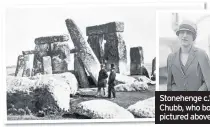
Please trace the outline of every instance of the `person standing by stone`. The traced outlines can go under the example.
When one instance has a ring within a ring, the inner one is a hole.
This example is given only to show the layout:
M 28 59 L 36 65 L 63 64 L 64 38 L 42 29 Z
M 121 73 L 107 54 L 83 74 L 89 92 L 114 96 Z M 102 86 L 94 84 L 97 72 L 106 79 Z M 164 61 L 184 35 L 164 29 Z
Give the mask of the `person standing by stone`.
M 111 71 L 109 76 L 108 85 L 108 98 L 111 98 L 111 94 L 112 92 L 114 99 L 116 97 L 115 90 L 115 88 L 114 88 L 116 84 L 115 81 L 116 75 L 115 68 L 114 64 L 111 64 Z
M 98 87 L 97 96 L 101 96 L 101 89 L 102 87 L 103 91 L 105 97 L 105 89 L 107 82 L 108 75 L 107 72 L 104 67 L 106 65 L 102 64 L 101 65 L 101 70 L 99 71 L 98 82 Z

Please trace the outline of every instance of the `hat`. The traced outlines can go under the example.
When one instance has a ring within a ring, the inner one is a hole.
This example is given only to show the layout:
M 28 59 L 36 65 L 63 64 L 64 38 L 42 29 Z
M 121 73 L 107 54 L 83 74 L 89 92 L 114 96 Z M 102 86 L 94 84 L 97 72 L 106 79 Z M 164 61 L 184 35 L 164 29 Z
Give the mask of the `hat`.
M 111 69 L 115 69 L 115 65 L 113 64 L 111 64 Z
M 195 40 L 197 35 L 197 28 L 196 24 L 190 21 L 186 20 L 184 20 L 179 26 L 178 30 L 176 31 L 176 35 L 179 36 L 180 31 L 189 31 L 193 33 L 193 40 Z

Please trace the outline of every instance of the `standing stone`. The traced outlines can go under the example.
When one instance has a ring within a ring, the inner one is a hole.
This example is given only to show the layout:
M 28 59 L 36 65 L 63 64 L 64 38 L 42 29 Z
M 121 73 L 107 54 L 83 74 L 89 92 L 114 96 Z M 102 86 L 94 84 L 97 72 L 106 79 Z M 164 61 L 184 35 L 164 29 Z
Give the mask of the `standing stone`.
M 50 48 L 50 44 L 46 43 L 47 44 L 38 44 L 35 46 L 35 50 L 40 58 L 40 60 L 43 56 L 47 56 L 49 52 L 51 52 Z
M 39 73 L 43 73 L 44 69 L 43 71 L 43 57 L 45 56 L 49 56 L 50 49 L 50 45 L 46 43 L 47 44 L 37 44 L 35 47 L 35 51 L 37 52 L 34 57 L 34 72 L 35 74 Z
M 153 76 L 155 69 L 156 71 L 156 56 L 152 61 L 152 74 Z
M 72 65 L 70 65 L 71 63 L 70 52 L 70 48 L 67 42 L 56 42 L 52 44 L 53 49 L 52 52 L 52 65 L 53 73 L 60 73 L 68 71 L 68 67 Z
M 38 73 L 43 73 L 43 59 L 40 60 L 37 54 L 35 54 L 34 59 L 34 75 L 36 75 Z
M 52 66 L 51 61 L 51 57 L 50 56 L 46 56 L 44 57 L 43 58 L 43 66 L 44 74 L 52 74 L 52 67 L 51 64 Z
M 60 58 L 58 57 L 60 56 L 53 56 L 52 61 L 52 66 L 53 64 L 52 70 L 53 68 L 53 73 L 60 73 L 67 72 L 68 68 L 66 67 L 68 66 L 66 61 Z
M 88 40 L 87 40 L 90 45 L 90 46 L 98 59 L 100 62 L 101 64 L 103 61 L 103 54 L 104 50 L 102 44 L 103 46 L 103 34 L 98 34 L 100 35 L 92 35 L 88 37 Z
M 119 59 L 119 72 L 122 74 L 127 74 L 127 52 L 126 45 L 125 41 L 124 41 L 122 36 L 121 33 L 116 34 L 119 36 L 117 36 L 118 40 L 118 53 L 119 57 L 118 55 Z
M 81 60 L 91 77 L 96 84 L 97 84 L 98 77 L 98 73 L 100 70 L 100 64 L 96 56 L 88 43 L 87 43 L 83 37 L 81 32 L 77 26 L 74 22 L 73 20 L 69 19 L 66 20 L 66 25 L 69 32 L 72 40 L 74 44 L 75 48 L 79 49 L 78 56 Z
M 115 64 L 116 68 L 116 70 L 117 72 L 122 74 L 126 74 L 127 64 L 127 53 L 125 41 L 122 38 L 122 37 L 121 33 L 117 32 L 116 33 L 112 33 L 106 34 L 104 39 L 106 40 L 105 49 L 105 56 L 104 56 L 107 61 L 106 66 L 107 69 L 110 70 L 110 64 Z
M 23 77 L 30 77 L 34 75 L 33 67 L 34 61 L 34 54 L 27 54 L 29 55 L 24 55 L 24 59 L 25 63 L 24 66 Z
M 86 34 L 88 37 L 88 41 L 90 45 L 100 62 L 101 63 L 105 63 L 104 52 L 104 45 L 103 43 L 104 35 L 113 36 L 112 34 L 118 33 L 114 38 L 115 39 L 119 41 L 119 48 L 123 48 L 119 50 L 123 50 L 121 51 L 119 51 L 119 57 L 120 61 L 116 62 L 117 65 L 121 67 L 120 68 L 119 70 L 122 70 L 119 72 L 123 73 L 127 71 L 126 64 L 124 67 L 124 63 L 128 64 L 127 63 L 127 58 L 125 54 L 125 58 L 122 58 L 123 55 L 124 57 L 124 50 L 126 54 L 126 52 L 125 45 L 121 35 L 119 33 L 125 31 L 124 30 L 124 23 L 122 22 L 112 22 L 108 23 L 99 25 L 91 26 L 90 26 L 86 28 Z M 118 52 L 118 49 L 115 49 L 117 50 Z M 109 65 L 108 63 L 107 67 Z M 109 37 L 112 38 L 114 37 Z M 122 42 L 122 46 L 121 44 Z
M 88 80 L 87 73 L 86 72 L 83 64 L 79 57 L 78 58 L 77 54 L 74 54 L 74 69 L 78 80 L 81 88 L 88 88 L 90 86 Z
M 33 69 L 32 73 L 32 77 L 33 76 L 35 75 L 35 71 L 34 66 L 36 55 L 38 52 L 39 51 L 33 50 L 30 50 L 26 51 L 22 51 L 22 53 L 24 56 L 27 55 L 34 54 L 33 67 L 32 71 Z
M 141 68 L 143 61 L 143 51 L 142 47 L 132 47 L 134 48 L 130 48 L 130 61 L 131 59 L 130 67 L 130 74 L 133 75 L 140 75 L 142 74 L 141 69 Z
M 109 33 L 111 34 L 106 34 L 104 39 L 106 40 L 105 49 L 105 56 L 104 56 L 107 62 L 106 63 L 106 69 L 110 70 L 110 64 L 113 64 L 111 63 L 115 64 L 116 71 L 119 72 L 119 65 L 118 61 L 119 61 L 117 46 L 118 48 L 117 40 L 115 39 L 116 37 L 116 33 Z
M 62 42 L 68 41 L 69 39 L 68 35 L 61 35 L 57 36 L 53 36 L 41 37 L 35 39 L 35 45 L 36 43 L 35 50 L 38 53 L 35 56 L 34 67 L 35 71 L 35 75 L 37 73 L 43 73 L 44 69 L 43 71 L 43 66 L 42 66 L 43 64 L 42 57 L 47 56 L 51 56 L 52 59 L 53 55 L 53 52 L 52 54 L 53 48 L 53 43 Z
M 19 55 L 18 57 L 17 64 L 16 68 L 15 75 L 16 76 L 22 77 L 24 68 L 25 64 L 24 66 L 25 62 L 24 61 L 24 56 L 23 55 Z

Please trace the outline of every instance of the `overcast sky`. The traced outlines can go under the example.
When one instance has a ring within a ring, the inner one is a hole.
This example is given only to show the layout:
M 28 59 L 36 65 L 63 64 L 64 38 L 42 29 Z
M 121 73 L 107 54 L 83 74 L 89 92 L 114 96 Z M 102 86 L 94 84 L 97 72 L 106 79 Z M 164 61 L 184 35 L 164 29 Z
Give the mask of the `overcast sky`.
M 48 7 L 44 7 L 22 8 L 13 8 L 7 9 L 6 14 L 6 27 L 5 31 L 6 41 L 6 65 L 16 65 L 18 55 L 22 54 L 22 51 L 33 50 L 35 46 L 34 39 L 38 37 L 55 35 L 68 34 L 68 32 L 65 23 L 65 19 L 69 18 L 73 19 L 78 26 L 81 30 L 86 40 L 87 40 L 86 31 L 85 31 L 87 26 L 97 25 L 115 21 L 123 21 L 125 25 L 125 29 L 123 33 L 124 40 L 129 47 L 142 46 L 144 50 L 145 63 L 151 63 L 152 59 L 156 56 L 156 42 L 155 44 L 156 38 L 156 9 L 203 9 L 203 4 L 192 3 L 190 4 L 160 4 L 162 5 L 147 4 L 136 6 L 126 5 L 128 6 L 78 6 Z M 70 38 L 69 44 L 70 42 L 71 47 L 74 48 Z

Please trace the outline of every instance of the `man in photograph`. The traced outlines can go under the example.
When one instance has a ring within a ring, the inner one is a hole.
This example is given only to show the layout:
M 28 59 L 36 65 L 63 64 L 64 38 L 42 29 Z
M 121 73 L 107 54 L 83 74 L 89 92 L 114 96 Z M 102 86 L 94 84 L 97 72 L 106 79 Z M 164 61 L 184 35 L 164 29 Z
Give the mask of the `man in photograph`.
M 167 86 L 167 91 L 209 91 L 210 89 L 210 64 L 208 56 L 205 51 L 194 46 L 197 34 L 197 25 L 190 21 L 184 20 L 179 26 L 177 32 L 176 30 L 176 34 L 181 45 L 180 48 L 176 51 L 170 54 L 169 55 L 167 59 L 167 69 L 168 73 Z
M 114 99 L 116 97 L 115 88 L 114 88 L 116 84 L 115 81 L 116 75 L 115 68 L 114 64 L 111 64 L 111 69 L 109 77 L 108 84 L 109 85 L 108 88 L 108 98 L 111 98 L 111 94 L 113 94 Z

